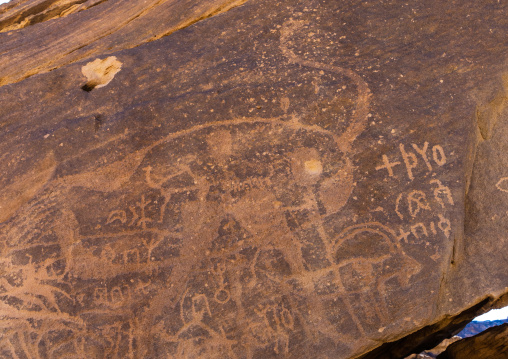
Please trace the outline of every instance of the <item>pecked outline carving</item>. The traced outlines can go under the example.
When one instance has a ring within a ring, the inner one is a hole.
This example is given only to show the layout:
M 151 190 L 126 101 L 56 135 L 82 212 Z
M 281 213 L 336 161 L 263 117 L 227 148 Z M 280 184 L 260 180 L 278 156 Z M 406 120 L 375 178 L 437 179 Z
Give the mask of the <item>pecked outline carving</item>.
M 299 58 L 287 46 L 290 36 L 302 27 L 303 23 L 287 22 L 281 32 L 281 50 L 290 63 L 309 68 L 327 71 L 345 76 L 355 82 L 358 101 L 349 127 L 340 135 L 319 126 L 301 123 L 296 115 L 291 116 L 291 120 L 284 120 L 286 115 L 272 118 L 245 117 L 202 124 L 172 133 L 116 163 L 99 168 L 97 175 L 105 180 L 102 187 L 102 192 L 113 192 L 130 179 L 142 164 L 143 160 L 153 149 L 174 139 L 195 133 L 202 130 L 233 127 L 243 124 L 266 124 L 271 126 L 318 133 L 333 140 L 337 147 L 344 155 L 344 176 L 349 183 L 346 201 L 352 193 L 352 144 L 364 130 L 367 123 L 371 93 L 365 81 L 352 70 Z M 345 240 L 361 233 L 371 233 L 381 236 L 395 253 L 407 257 L 392 230 L 379 223 L 365 223 L 347 227 L 337 236 L 330 236 L 324 225 L 324 215 L 320 212 L 315 197 L 307 205 L 310 210 L 311 223 L 322 238 L 329 266 L 319 270 L 305 272 L 305 276 L 312 279 L 313 285 L 302 288 L 307 297 L 312 297 L 316 290 L 315 285 L 326 275 L 333 272 L 338 290 L 328 295 L 322 295 L 319 299 L 333 299 L 340 297 L 361 334 L 367 335 L 361 318 L 355 311 L 339 272 L 345 266 L 359 264 L 364 273 L 369 274 L 373 271 L 373 265 L 388 258 L 384 256 L 362 262 L 353 259 L 348 262 L 337 263 L 335 254 Z M 187 287 L 180 288 L 184 293 L 179 297 L 173 293 L 174 289 L 162 290 L 156 294 L 151 306 L 144 315 L 144 326 L 149 328 L 164 306 L 171 306 L 178 297 L 183 325 L 175 335 L 163 334 L 166 340 L 178 343 L 179 357 L 184 357 L 195 349 L 191 340 L 181 336 L 189 326 L 197 326 L 208 331 L 210 336 L 226 348 L 231 358 L 235 356 L 231 348 L 235 341 L 228 338 L 224 328 L 213 328 L 203 322 L 203 318 L 212 315 L 210 304 L 213 299 L 217 304 L 224 305 L 234 298 L 234 288 L 228 287 L 226 281 L 226 268 L 220 264 L 211 269 L 216 278 L 217 289 L 211 299 L 201 293 L 190 293 Z M 150 227 L 150 223 L 162 221 L 165 207 L 174 192 L 173 188 L 165 189 L 162 184 L 172 177 L 185 173 L 194 178 L 197 190 L 207 186 L 195 177 L 190 169 L 184 166 L 168 177 L 157 178 L 150 167 L 142 168 L 148 188 L 160 192 L 164 200 L 159 218 L 148 218 L 143 211 L 150 201 L 142 193 L 135 207 L 131 206 L 126 211 L 116 210 L 110 213 L 106 220 L 107 224 L 118 222 L 134 228 L 120 232 L 125 235 L 134 235 L 149 232 L 155 234 L 155 239 L 145 243 L 146 247 L 154 248 L 162 239 L 163 233 Z M 266 337 L 262 340 L 252 339 L 252 346 L 272 347 L 276 354 L 288 354 L 291 331 L 296 330 L 296 323 L 306 321 L 297 313 L 292 314 L 293 307 L 280 304 L 266 304 L 254 311 L 264 325 L 259 324 L 259 328 L 265 330 Z M 386 281 L 394 276 L 406 286 L 411 276 L 419 271 L 419 264 L 411 263 L 408 272 L 376 279 L 374 288 L 369 286 L 359 293 L 366 301 L 377 298 L 368 298 L 374 290 L 384 295 Z M 253 280 L 247 286 L 255 286 L 263 251 L 276 251 L 276 246 L 266 246 L 256 252 L 250 265 Z M 87 173 L 65 177 L 59 181 L 66 186 L 86 185 L 85 179 L 93 174 Z M 375 315 L 384 320 L 388 319 L 386 302 L 375 307 Z M 149 342 L 145 336 L 149 335 L 131 325 L 129 331 L 130 344 L 135 335 L 144 336 L 142 343 Z M 118 167 L 129 168 L 122 181 L 108 174 Z M 337 342 L 341 340 L 339 334 L 333 331 L 333 325 L 319 331 L 330 336 Z M 288 286 L 291 281 L 302 279 L 303 269 L 299 272 L 282 280 L 284 286 Z M 191 300 L 192 306 L 190 320 L 183 313 L 184 302 Z M 313 303 L 322 314 L 325 310 L 318 300 Z M 195 302 L 202 302 L 205 309 L 195 310 Z M 98 235 L 97 237 L 115 237 L 120 233 Z M 268 323 L 268 315 L 275 317 L 275 323 Z M 144 269 L 152 270 L 158 267 L 156 263 Z M 316 165 L 313 170 L 319 175 L 321 169 Z M 142 266 L 134 266 L 126 270 L 136 270 Z M 333 209 L 336 213 L 345 203 Z M 270 280 L 277 282 L 278 278 L 272 276 Z M 116 334 L 116 341 L 120 340 L 120 334 Z M 131 348 L 130 357 L 135 357 Z M 190 189 L 183 187 L 177 191 Z M 82 239 L 89 236 L 78 236 Z M 138 249 L 127 249 L 132 252 Z M 175 271 L 176 275 L 183 273 Z M 331 211 L 325 215 L 335 213 Z M 139 262 L 139 250 L 137 256 Z

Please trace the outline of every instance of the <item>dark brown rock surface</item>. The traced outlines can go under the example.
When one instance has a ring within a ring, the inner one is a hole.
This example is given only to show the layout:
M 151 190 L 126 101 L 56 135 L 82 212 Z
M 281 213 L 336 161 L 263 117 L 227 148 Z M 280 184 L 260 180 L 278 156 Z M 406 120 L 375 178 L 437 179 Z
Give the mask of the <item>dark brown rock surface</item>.
M 0 85 L 16 82 L 35 74 L 46 72 L 67 64 L 109 52 L 135 47 L 141 44 L 159 39 L 203 19 L 221 13 L 241 4 L 246 0 L 15 0 L 0 6 L 0 51 L 2 58 L 0 65 Z
M 477 314 L 506 301 L 508 178 L 507 136 L 508 6 L 503 1 L 250 1 L 239 1 L 102 1 L 15 1 L 0 8 L 0 85 L 0 284 L 0 357 L 11 358 L 355 358 L 400 358 L 435 346 L 441 339 L 459 330 Z

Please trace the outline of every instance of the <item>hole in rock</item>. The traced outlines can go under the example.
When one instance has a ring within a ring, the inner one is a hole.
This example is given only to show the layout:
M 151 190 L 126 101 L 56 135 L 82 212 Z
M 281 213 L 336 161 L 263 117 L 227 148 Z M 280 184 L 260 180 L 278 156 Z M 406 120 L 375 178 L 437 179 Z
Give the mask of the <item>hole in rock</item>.
M 498 309 L 493 309 L 486 313 L 475 318 L 474 321 L 487 321 L 500 320 L 504 320 L 508 319 L 508 306 L 506 306 L 506 307 Z
M 87 83 L 80 88 L 86 92 L 90 92 L 96 88 L 100 88 L 105 86 L 111 82 L 117 73 L 121 70 L 122 64 L 115 56 L 111 56 L 105 59 L 97 59 L 93 61 L 88 63 L 82 67 L 82 73 L 87 79 Z
M 493 309 L 486 313 L 477 317 L 472 321 L 459 333 L 456 335 L 462 338 L 465 338 L 476 335 L 492 327 L 501 325 L 508 322 L 508 306 L 500 309 Z
M 84 85 L 80 88 L 83 90 L 87 92 L 91 92 L 96 86 L 96 85 L 92 83 L 88 83 Z

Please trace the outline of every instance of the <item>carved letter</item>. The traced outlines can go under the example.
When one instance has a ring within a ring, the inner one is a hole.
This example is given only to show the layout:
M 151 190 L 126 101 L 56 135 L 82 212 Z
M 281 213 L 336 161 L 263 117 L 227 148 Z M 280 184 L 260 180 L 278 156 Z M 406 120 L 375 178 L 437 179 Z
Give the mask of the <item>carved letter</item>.
M 432 171 L 432 166 L 428 158 L 426 153 L 428 148 L 429 143 L 427 142 L 425 142 L 423 148 L 420 150 L 418 146 L 416 144 L 412 144 L 412 146 L 415 150 L 415 151 L 421 155 L 423 159 L 429 170 L 430 171 Z
M 383 161 L 383 165 L 379 166 L 378 165 L 375 169 L 379 171 L 379 170 L 383 169 L 387 169 L 390 178 L 394 176 L 393 169 L 396 165 L 400 164 L 400 162 L 396 162 L 390 163 L 388 157 L 385 155 L 382 156 Z
M 439 145 L 435 145 L 432 150 L 433 154 L 433 158 L 437 165 L 442 166 L 446 164 L 446 157 L 443 148 Z M 439 153 L 439 157 L 441 158 L 438 158 L 438 151 Z
M 410 234 L 410 232 L 406 232 L 401 228 L 399 228 L 399 235 L 396 239 L 399 241 L 402 240 L 406 243 L 408 243 L 408 237 Z
M 397 197 L 396 202 L 395 211 L 398 216 L 402 221 L 404 218 L 402 214 L 399 209 L 400 201 L 402 198 L 403 194 L 402 193 Z
M 123 295 L 121 291 L 120 287 L 115 287 L 110 291 L 111 299 L 112 303 L 117 303 L 122 301 L 123 299 Z
M 416 238 L 419 239 L 420 237 L 418 233 L 418 228 L 420 228 L 422 233 L 427 237 L 428 237 L 427 229 L 423 223 L 418 223 L 412 226 L 411 227 L 411 231 Z
M 292 330 L 294 329 L 294 320 L 292 315 L 290 311 L 283 305 L 282 304 L 281 317 L 281 321 L 282 323 L 287 329 Z
M 449 238 L 451 230 L 451 224 L 449 220 L 441 215 L 442 214 L 439 214 L 439 218 L 440 220 L 438 224 L 439 229 L 441 229 L 447 238 Z
M 137 249 L 133 249 L 126 251 L 124 258 L 125 257 L 126 259 L 126 263 L 136 263 L 134 264 L 140 263 L 140 259 L 139 250 Z
M 116 211 L 112 211 L 108 217 L 106 224 L 108 224 L 113 223 L 113 222 L 118 220 L 121 224 L 125 224 L 127 220 L 127 217 L 125 211 L 121 210 L 114 210 Z
M 426 195 L 421 191 L 416 190 L 411 192 L 408 196 L 408 205 L 409 211 L 412 217 L 414 218 L 419 213 L 421 209 L 430 209 L 430 207 L 427 202 L 426 197 Z
M 404 160 L 405 165 L 407 170 L 408 176 L 410 180 L 413 180 L 414 178 L 412 171 L 417 165 L 418 162 L 415 154 L 411 152 L 406 152 L 403 144 L 401 143 L 399 147 Z
M 436 232 L 434 221 L 433 223 L 432 221 L 430 225 L 431 231 L 434 235 L 437 234 L 437 230 Z
M 445 195 L 444 196 L 453 207 L 454 203 L 451 192 L 449 188 L 449 187 L 443 185 L 440 180 L 434 179 L 429 182 L 432 184 L 437 184 L 438 187 L 434 189 L 434 196 L 437 202 L 440 203 L 441 207 L 444 208 L 445 206 L 444 202 L 441 197 L 441 195 Z
M 107 288 L 103 287 L 101 288 L 95 288 L 94 293 L 94 299 L 99 302 L 106 302 L 107 298 Z

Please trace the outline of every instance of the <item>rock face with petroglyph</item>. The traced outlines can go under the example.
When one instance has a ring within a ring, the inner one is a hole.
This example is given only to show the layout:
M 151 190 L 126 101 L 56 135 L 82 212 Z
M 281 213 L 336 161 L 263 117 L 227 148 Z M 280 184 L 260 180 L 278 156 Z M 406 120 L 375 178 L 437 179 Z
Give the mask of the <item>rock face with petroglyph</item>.
M 0 7 L 0 296 L 0 357 L 11 358 L 356 358 L 398 358 L 432 348 L 444 337 L 453 335 L 478 313 L 504 304 L 508 283 L 506 275 L 508 180 L 505 134 L 508 128 L 506 107 L 507 5 L 493 1 L 463 1 L 448 4 L 363 1 L 120 1 L 58 1 L 16 0 Z

